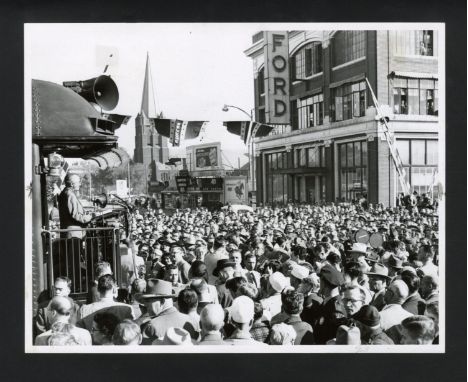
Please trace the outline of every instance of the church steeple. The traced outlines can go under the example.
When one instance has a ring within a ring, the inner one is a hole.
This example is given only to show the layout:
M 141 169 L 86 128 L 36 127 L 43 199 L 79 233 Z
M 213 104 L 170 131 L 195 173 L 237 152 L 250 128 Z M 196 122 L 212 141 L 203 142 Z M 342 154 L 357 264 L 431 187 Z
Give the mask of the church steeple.
M 156 172 L 156 163 L 167 163 L 169 154 L 168 145 L 168 138 L 158 134 L 150 119 L 153 118 L 161 118 L 156 113 L 156 109 L 149 56 L 147 52 L 147 56 L 141 106 L 140 111 L 135 119 L 135 140 L 134 161 L 138 163 L 142 163 L 147 166 L 151 166 L 151 180 L 160 180 Z
M 146 67 L 143 87 L 142 100 L 140 113 L 147 118 L 154 117 L 157 115 L 150 115 L 150 107 L 155 107 L 154 98 L 154 94 L 150 93 L 152 89 L 152 80 L 150 70 L 150 66 L 149 53 L 147 53 Z M 154 110 L 154 114 L 157 112 Z

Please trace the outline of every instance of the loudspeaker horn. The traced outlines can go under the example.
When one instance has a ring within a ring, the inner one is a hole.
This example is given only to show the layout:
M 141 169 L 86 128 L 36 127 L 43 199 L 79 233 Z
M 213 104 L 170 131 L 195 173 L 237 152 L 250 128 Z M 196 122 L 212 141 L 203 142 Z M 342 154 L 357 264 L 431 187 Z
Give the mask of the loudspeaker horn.
M 97 77 L 82 81 L 71 81 L 63 82 L 63 86 L 67 87 L 78 93 L 81 96 L 89 102 L 97 104 L 104 110 L 112 110 L 117 106 L 119 98 L 119 94 L 117 86 L 110 76 L 102 75 Z

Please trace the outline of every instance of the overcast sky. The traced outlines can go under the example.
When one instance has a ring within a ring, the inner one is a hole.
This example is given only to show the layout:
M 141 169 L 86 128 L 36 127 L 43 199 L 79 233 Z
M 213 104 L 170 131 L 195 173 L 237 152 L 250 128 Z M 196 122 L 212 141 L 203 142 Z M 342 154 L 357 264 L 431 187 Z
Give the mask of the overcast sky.
M 149 54 L 157 112 L 163 111 L 165 117 L 186 120 L 207 120 L 211 122 L 202 143 L 221 141 L 223 151 L 227 159 L 233 166 L 237 166 L 237 157 L 241 158 L 241 164 L 246 163 L 246 147 L 238 137 L 228 133 L 222 124 L 223 120 L 246 120 L 245 114 L 233 109 L 226 113 L 221 110 L 224 103 L 235 105 L 249 112 L 254 107 L 253 84 L 253 65 L 251 59 L 242 52 L 251 46 L 251 36 L 262 28 L 262 24 L 27 24 L 25 32 L 25 65 L 26 79 L 34 78 L 59 83 L 72 80 L 85 80 L 102 74 L 105 66 L 103 59 L 108 49 L 113 52 L 115 57 L 106 73 L 111 75 L 119 88 L 120 98 L 118 106 L 111 112 L 115 113 L 136 116 L 140 109 L 147 52 Z M 133 155 L 135 127 L 134 117 L 118 130 L 119 145 L 125 148 Z M 186 145 L 196 144 L 199 140 L 189 140 Z

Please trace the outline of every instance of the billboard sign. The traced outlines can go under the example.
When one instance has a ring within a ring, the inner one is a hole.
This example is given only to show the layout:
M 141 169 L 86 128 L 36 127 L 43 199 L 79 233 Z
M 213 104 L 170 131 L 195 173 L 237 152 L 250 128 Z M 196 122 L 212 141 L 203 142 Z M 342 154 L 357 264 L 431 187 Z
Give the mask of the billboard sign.
M 224 184 L 225 203 L 238 204 L 247 204 L 248 202 L 247 177 L 243 176 L 238 176 L 236 177 L 226 177 Z
M 206 170 L 220 167 L 220 147 L 216 145 L 217 146 L 211 146 L 201 147 L 195 148 L 195 170 Z
M 291 124 L 290 116 L 289 89 L 289 44 L 287 31 L 270 31 L 265 33 L 265 39 L 266 43 L 264 48 L 265 66 L 265 117 L 267 123 L 276 124 Z

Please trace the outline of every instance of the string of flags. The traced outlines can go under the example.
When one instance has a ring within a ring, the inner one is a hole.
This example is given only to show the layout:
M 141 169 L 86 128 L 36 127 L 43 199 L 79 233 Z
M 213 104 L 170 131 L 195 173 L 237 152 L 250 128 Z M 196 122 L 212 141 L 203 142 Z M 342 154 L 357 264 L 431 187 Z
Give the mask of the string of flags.
M 180 146 L 181 141 L 183 140 L 196 138 L 205 132 L 208 121 L 186 121 L 175 119 L 155 118 L 150 119 L 151 124 L 156 130 L 159 134 L 165 137 L 169 138 L 170 143 L 174 146 Z
M 157 118 L 151 118 L 150 123 L 160 135 L 169 138 L 170 143 L 174 146 L 179 146 L 183 140 L 193 139 L 204 135 L 208 121 L 185 121 L 177 119 Z M 222 123 L 227 129 L 228 132 L 239 136 L 242 141 L 246 144 L 249 137 L 263 137 L 268 135 L 274 128 L 273 126 L 252 121 L 226 121 Z

